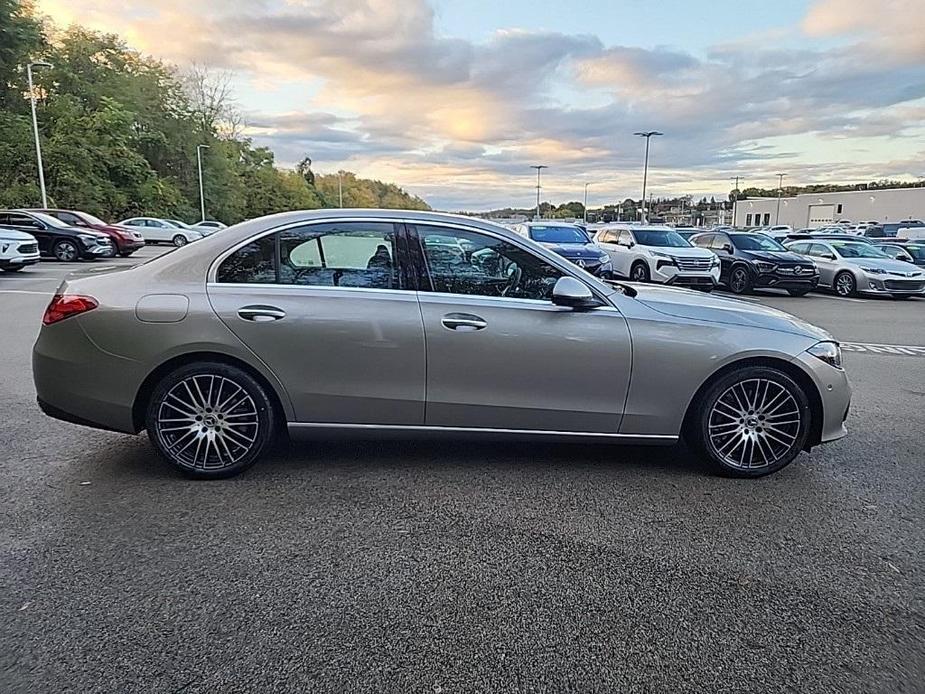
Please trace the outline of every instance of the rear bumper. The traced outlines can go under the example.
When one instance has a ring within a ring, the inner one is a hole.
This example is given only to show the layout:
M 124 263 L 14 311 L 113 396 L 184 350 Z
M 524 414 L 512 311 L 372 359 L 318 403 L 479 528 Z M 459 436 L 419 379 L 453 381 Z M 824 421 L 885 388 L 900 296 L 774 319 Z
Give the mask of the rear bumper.
M 142 248 L 146 245 L 144 239 L 138 239 L 124 240 L 120 239 L 116 244 L 117 248 L 120 253 L 132 253 Z

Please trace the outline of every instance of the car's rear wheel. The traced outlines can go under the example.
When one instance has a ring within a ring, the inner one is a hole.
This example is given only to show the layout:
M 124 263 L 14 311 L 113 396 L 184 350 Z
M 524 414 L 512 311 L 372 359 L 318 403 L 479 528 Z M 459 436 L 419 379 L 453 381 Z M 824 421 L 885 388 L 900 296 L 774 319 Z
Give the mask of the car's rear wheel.
M 642 261 L 638 261 L 632 265 L 630 273 L 630 280 L 637 282 L 650 282 L 650 275 L 648 265 Z
M 846 271 L 842 271 L 835 276 L 833 284 L 837 295 L 843 297 L 851 297 L 856 295 L 857 291 L 856 282 L 851 272 Z
M 75 242 L 68 240 L 60 240 L 53 246 L 53 254 L 56 259 L 62 262 L 73 262 L 79 259 L 80 252 Z
M 786 373 L 770 367 L 746 367 L 727 374 L 710 386 L 697 405 L 690 422 L 689 440 L 716 472 L 723 475 L 739 477 L 758 477 L 778 471 L 790 463 L 804 447 L 810 428 L 812 413 L 808 396 L 800 385 Z
M 182 234 L 178 234 L 173 237 L 172 241 L 175 247 L 180 247 L 185 246 L 188 242 L 185 236 L 181 235 Z
M 225 478 L 239 474 L 254 464 L 272 443 L 276 421 L 271 396 L 262 385 L 248 373 L 234 366 L 215 362 L 203 362 L 183 366 L 166 376 L 154 389 L 146 413 L 146 426 L 150 440 L 161 455 L 172 465 L 187 476 L 203 479 Z
M 733 268 L 730 273 L 728 285 L 731 291 L 735 294 L 748 294 L 752 289 L 752 282 L 748 271 L 745 267 L 740 265 Z

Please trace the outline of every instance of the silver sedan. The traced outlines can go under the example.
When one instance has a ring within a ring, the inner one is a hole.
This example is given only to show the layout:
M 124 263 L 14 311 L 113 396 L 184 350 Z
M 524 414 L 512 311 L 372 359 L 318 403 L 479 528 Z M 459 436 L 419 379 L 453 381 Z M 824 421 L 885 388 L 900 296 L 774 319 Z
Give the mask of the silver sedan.
M 752 304 L 674 288 L 604 282 L 514 231 L 480 220 L 432 213 L 374 210 L 328 210 L 286 213 L 247 222 L 134 268 L 64 281 L 48 307 L 32 360 L 39 404 L 47 415 L 132 435 L 145 429 L 158 452 L 178 470 L 197 478 L 231 477 L 255 463 L 280 434 L 399 432 L 404 435 L 507 436 L 671 445 L 683 437 L 716 472 L 752 478 L 782 469 L 802 451 L 844 436 L 850 393 L 838 344 L 825 332 L 784 313 Z

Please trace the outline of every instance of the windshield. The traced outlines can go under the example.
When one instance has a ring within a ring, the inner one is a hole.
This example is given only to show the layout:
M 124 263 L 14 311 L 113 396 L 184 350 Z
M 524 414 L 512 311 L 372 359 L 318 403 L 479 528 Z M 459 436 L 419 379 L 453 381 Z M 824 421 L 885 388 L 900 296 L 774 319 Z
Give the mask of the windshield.
M 34 218 L 52 227 L 59 228 L 69 228 L 69 225 L 56 218 L 44 213 L 32 212 L 34 213 L 30 213 Z
M 86 213 L 81 213 L 82 218 L 88 223 L 92 225 L 102 226 L 106 226 L 108 224 L 100 219 L 90 214 Z
M 656 247 L 691 247 L 691 244 L 675 231 L 671 230 L 632 230 L 636 240 L 640 245 Z
M 530 238 L 538 242 L 543 243 L 574 244 L 588 244 L 589 240 L 585 233 L 578 228 L 573 226 L 529 226 L 529 232 Z
M 858 242 L 832 241 L 831 245 L 841 257 L 848 258 L 874 258 L 889 259 L 889 256 L 868 243 Z
M 787 251 L 787 249 L 777 241 L 769 236 L 761 235 L 737 234 L 729 234 L 736 248 L 743 250 Z

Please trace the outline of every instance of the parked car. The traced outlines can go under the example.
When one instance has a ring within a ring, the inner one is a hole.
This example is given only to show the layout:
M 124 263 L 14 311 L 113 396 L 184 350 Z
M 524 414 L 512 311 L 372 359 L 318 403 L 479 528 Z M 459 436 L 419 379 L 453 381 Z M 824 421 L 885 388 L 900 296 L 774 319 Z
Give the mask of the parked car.
M 28 266 L 39 262 L 40 256 L 37 239 L 30 234 L 11 227 L 0 227 L 0 268 L 5 272 L 17 272 Z
M 530 222 L 517 225 L 514 231 L 546 247 L 594 275 L 611 278 L 613 269 L 609 255 L 593 244 L 586 232 L 575 224 L 550 221 Z
M 925 233 L 925 224 L 922 220 L 911 218 L 894 223 L 883 223 L 884 233 L 889 237 L 901 237 L 908 238 L 908 232 L 911 230 L 921 230 Z
M 612 260 L 614 275 L 640 282 L 653 282 L 690 287 L 711 292 L 720 278 L 720 261 L 712 252 L 694 247 L 670 227 L 650 225 L 619 225 L 599 230 L 595 237 L 595 243 L 606 251 Z
M 68 225 L 77 228 L 88 228 L 102 233 L 109 237 L 113 248 L 112 257 L 119 256 L 128 257 L 141 248 L 145 247 L 145 241 L 139 232 L 109 224 L 91 214 L 79 211 L 55 209 L 39 209 L 31 211 L 41 212 L 56 218 Z
M 210 220 L 204 220 L 191 225 L 191 228 L 201 233 L 206 236 L 217 231 L 227 228 L 227 226 L 221 222 Z
M 721 264 L 720 282 L 726 285 L 734 294 L 746 294 L 757 288 L 769 288 L 784 289 L 792 296 L 802 296 L 816 288 L 819 281 L 819 273 L 812 261 L 790 251 L 774 239 L 763 234 L 712 232 L 698 235 L 691 239 L 692 245 L 710 250 L 719 257 Z
M 925 241 L 910 241 L 903 239 L 893 240 L 875 243 L 876 247 L 894 259 L 912 263 L 919 266 L 925 266 Z
M 175 224 L 163 219 L 147 217 L 135 217 L 118 222 L 117 226 L 125 227 L 141 233 L 146 243 L 154 244 L 166 242 L 171 243 L 175 246 L 180 247 L 203 238 L 202 234 L 196 230 L 180 227 Z
M 925 272 L 904 262 L 895 260 L 872 244 L 861 240 L 837 240 L 815 239 L 811 241 L 802 240 L 788 243 L 787 247 L 794 252 L 812 258 L 819 269 L 820 277 L 819 285 L 833 289 L 839 296 L 850 297 L 858 294 L 891 295 L 895 298 L 905 298 L 925 293 Z
M 792 226 L 788 225 L 774 225 L 762 230 L 763 233 L 776 239 L 783 238 L 794 231 Z
M 39 404 L 47 414 L 64 420 L 131 434 L 146 429 L 155 449 L 178 470 L 198 478 L 228 477 L 247 469 L 264 455 L 278 434 L 401 432 L 408 436 L 498 436 L 671 445 L 683 436 L 717 472 L 753 478 L 782 469 L 803 450 L 843 437 L 851 394 L 838 345 L 828 333 L 781 312 L 756 305 L 653 286 L 605 283 L 550 250 L 502 226 L 473 218 L 414 211 L 337 209 L 286 213 L 253 220 L 132 269 L 66 279 L 47 308 L 33 354 L 33 373 Z M 452 244 L 427 242 L 431 236 L 455 239 L 466 256 L 438 252 Z
M 860 237 L 844 233 L 813 233 L 809 234 L 799 233 L 789 234 L 784 243 L 786 245 L 787 241 L 811 239 L 838 240 L 872 243 L 872 240 L 866 237 Z
M 38 212 L 23 210 L 0 210 L 0 225 L 7 226 L 32 235 L 38 243 L 40 254 L 53 257 L 62 262 L 71 262 L 83 259 L 92 259 L 112 256 L 112 245 L 108 236 L 95 230 L 70 226 L 54 217 Z

